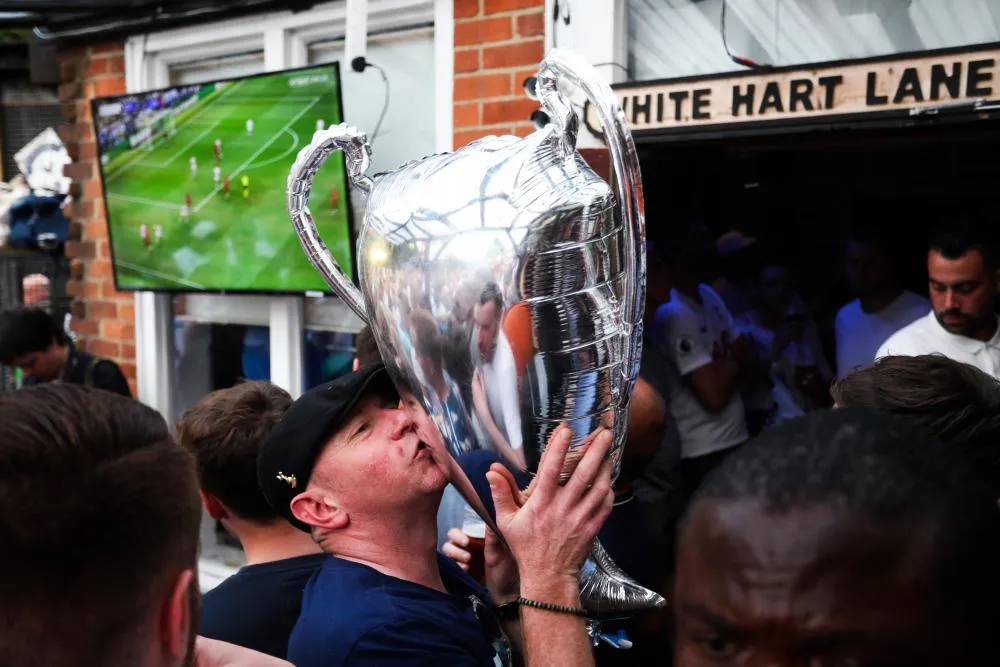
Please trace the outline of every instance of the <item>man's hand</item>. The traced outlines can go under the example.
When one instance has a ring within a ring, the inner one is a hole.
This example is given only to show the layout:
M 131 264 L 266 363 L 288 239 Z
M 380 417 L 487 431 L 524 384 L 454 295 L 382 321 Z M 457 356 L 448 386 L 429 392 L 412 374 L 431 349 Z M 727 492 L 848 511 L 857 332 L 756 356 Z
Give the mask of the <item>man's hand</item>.
M 293 667 L 289 662 L 245 648 L 227 643 L 198 636 L 196 640 L 193 663 L 194 667 Z
M 468 551 L 469 537 L 462 532 L 459 528 L 451 528 L 447 534 L 448 541 L 442 546 L 442 553 L 456 562 L 456 563 L 463 571 L 468 572 L 469 566 L 472 557 L 470 552 Z
M 601 429 L 589 443 L 577 466 L 563 486 L 559 484 L 573 432 L 563 424 L 554 432 L 540 462 L 537 475 L 526 498 L 520 493 L 512 475 L 502 465 L 494 464 L 487 475 L 496 508 L 496 522 L 511 548 L 521 574 L 521 595 L 528 597 L 535 594 L 530 590 L 537 583 L 576 582 L 580 566 L 592 547 L 593 542 L 613 506 L 614 498 L 611 482 L 613 466 L 608 454 L 612 438 L 611 431 Z
M 485 542 L 484 556 L 486 576 L 486 585 L 495 604 L 500 604 L 514 600 L 519 596 L 517 564 L 493 532 L 487 528 Z M 472 556 L 468 549 L 470 538 L 458 528 L 451 528 L 447 534 L 448 540 L 442 547 L 442 553 L 456 562 L 467 573 Z

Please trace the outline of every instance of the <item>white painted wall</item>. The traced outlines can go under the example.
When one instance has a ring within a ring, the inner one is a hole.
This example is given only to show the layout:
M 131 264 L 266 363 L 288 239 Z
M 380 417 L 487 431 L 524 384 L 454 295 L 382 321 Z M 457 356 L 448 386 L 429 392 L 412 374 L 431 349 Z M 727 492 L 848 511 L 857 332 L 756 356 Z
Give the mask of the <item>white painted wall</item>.
M 353 71 L 345 55 L 343 42 L 309 49 L 310 65 L 340 61 L 345 121 L 365 131 L 372 146 L 371 174 L 392 170 L 413 159 L 434 153 L 436 149 L 435 87 L 435 70 L 427 65 L 434 61 L 435 49 L 433 28 L 372 38 L 367 48 L 366 59 L 385 70 L 389 84 L 389 102 L 384 120 L 377 137 L 373 135 L 385 98 L 385 86 L 379 73 L 371 66 L 361 73 Z
M 625 80 L 625 74 L 622 68 L 627 66 L 626 21 L 626 0 L 591 0 L 570 2 L 559 0 L 560 15 L 553 21 L 556 0 L 546 0 L 545 10 L 546 22 L 546 48 L 568 49 L 578 53 L 591 64 L 597 66 L 598 71 L 611 83 Z M 603 146 L 602 142 L 582 127 L 577 144 L 579 148 L 594 148 Z M 582 114 L 583 97 L 578 95 L 573 98 L 579 113 Z

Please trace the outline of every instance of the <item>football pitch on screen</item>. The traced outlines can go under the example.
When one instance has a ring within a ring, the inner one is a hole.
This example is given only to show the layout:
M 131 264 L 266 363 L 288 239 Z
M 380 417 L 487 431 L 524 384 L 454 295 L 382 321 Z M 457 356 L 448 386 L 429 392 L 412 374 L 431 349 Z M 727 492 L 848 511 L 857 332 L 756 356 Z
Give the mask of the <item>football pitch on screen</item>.
M 341 121 L 335 79 L 329 67 L 237 81 L 219 87 L 174 118 L 174 130 L 149 145 L 142 145 L 115 156 L 103 166 L 106 202 L 120 289 L 234 290 L 293 291 L 329 290 L 308 261 L 292 228 L 286 206 L 287 175 L 297 154 L 311 139 L 321 119 L 326 127 Z M 351 272 L 348 203 L 341 159 L 330 158 L 316 176 L 309 204 L 316 223 L 330 251 L 345 270 Z M 221 157 L 216 159 L 214 143 L 221 141 Z M 191 202 L 186 219 L 183 214 L 188 194 Z M 212 170 L 217 164 L 221 168 L 218 181 Z M 142 237 L 145 224 L 150 238 Z M 253 120 L 252 133 L 246 121 Z

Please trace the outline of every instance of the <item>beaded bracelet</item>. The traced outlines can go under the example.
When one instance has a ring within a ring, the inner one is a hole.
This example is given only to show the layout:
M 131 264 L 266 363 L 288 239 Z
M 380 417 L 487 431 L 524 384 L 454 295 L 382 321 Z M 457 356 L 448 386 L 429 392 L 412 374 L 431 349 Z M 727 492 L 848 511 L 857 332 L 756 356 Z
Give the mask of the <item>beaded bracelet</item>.
M 585 617 L 588 616 L 587 611 L 581 608 L 577 608 L 543 602 L 536 601 L 520 597 L 517 601 L 518 604 L 536 608 L 543 610 Z

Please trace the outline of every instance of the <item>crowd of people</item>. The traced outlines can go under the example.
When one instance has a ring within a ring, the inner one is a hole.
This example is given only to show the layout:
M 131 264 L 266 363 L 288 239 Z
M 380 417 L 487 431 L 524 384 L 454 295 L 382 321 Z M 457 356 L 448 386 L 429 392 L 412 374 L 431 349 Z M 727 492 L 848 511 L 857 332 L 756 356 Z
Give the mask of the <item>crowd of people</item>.
M 173 435 L 161 415 L 124 396 L 114 365 L 78 351 L 40 310 L 21 309 L 0 314 L 0 363 L 21 367 L 38 385 L 0 396 L 0 558 L 6 572 L 1 584 L 0 663 L 14 665 L 496 665 L 858 665 L 994 665 L 1000 571 L 1000 324 L 996 312 L 1000 265 L 989 231 L 974 220 L 951 220 L 927 247 L 929 300 L 901 288 L 878 235 L 854 233 L 845 246 L 845 268 L 855 295 L 837 314 L 833 355 L 786 261 L 758 249 L 765 244 L 732 231 L 716 241 L 693 218 L 674 225 L 648 242 L 645 336 L 639 380 L 632 395 L 621 472 L 614 479 L 609 431 L 598 428 L 569 479 L 560 481 L 573 433 L 572 423 L 556 428 L 536 465 L 514 422 L 520 411 L 477 391 L 497 386 L 506 373 L 492 364 L 519 363 L 518 340 L 508 341 L 502 297 L 487 290 L 464 299 L 456 282 L 453 309 L 433 304 L 406 314 L 413 347 L 432 362 L 419 370 L 445 401 L 466 401 L 491 422 L 465 425 L 503 441 L 508 449 L 444 451 L 441 423 L 392 382 L 370 330 L 359 336 L 354 370 L 295 399 L 268 382 L 248 382 L 212 393 L 182 417 Z M 630 641 L 593 640 L 580 602 L 579 569 L 597 536 L 628 575 L 668 597 L 667 609 L 626 620 L 604 619 L 605 636 L 625 631 Z M 248 564 L 202 597 L 196 579 L 201 507 L 241 541 Z M 507 544 L 486 530 L 482 576 L 469 576 L 474 552 L 459 511 L 449 511 L 448 459 L 454 454 Z M 441 371 L 444 345 L 462 346 L 481 364 Z M 476 378 L 467 397 L 447 376 L 460 371 Z

